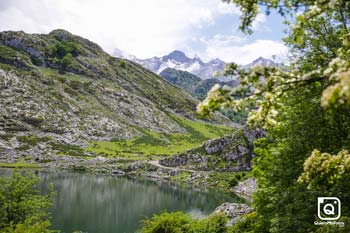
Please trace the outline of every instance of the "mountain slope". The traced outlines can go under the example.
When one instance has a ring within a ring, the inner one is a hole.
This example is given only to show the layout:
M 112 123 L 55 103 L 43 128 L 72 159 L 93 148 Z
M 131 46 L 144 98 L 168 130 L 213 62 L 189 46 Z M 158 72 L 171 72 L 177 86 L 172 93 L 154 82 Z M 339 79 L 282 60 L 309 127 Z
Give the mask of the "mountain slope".
M 103 51 L 96 43 L 62 30 L 56 30 L 47 35 L 41 34 L 27 34 L 23 32 L 0 32 L 0 155 L 13 155 L 25 153 L 41 155 L 46 147 L 52 152 L 82 153 L 82 149 L 74 146 L 86 146 L 90 141 L 131 139 L 153 132 L 158 134 L 169 133 L 189 133 L 188 129 L 181 121 L 190 122 L 197 121 L 195 111 L 198 101 L 185 92 L 172 85 L 153 73 L 134 63 L 129 61 L 112 57 Z M 218 115 L 213 121 L 225 123 L 230 123 L 227 119 Z M 211 125 L 207 123 L 200 122 L 204 128 Z M 222 132 L 228 132 L 226 127 Z
M 208 92 L 213 86 L 217 84 L 221 85 L 236 86 L 239 82 L 236 80 L 229 81 L 227 82 L 223 82 L 216 78 L 202 80 L 196 76 L 186 71 L 177 70 L 172 68 L 167 68 L 162 71 L 159 75 L 171 83 L 184 90 L 190 93 L 195 97 L 200 100 L 204 100 Z
M 190 93 L 194 86 L 198 84 L 201 80 L 200 78 L 186 71 L 177 70 L 172 68 L 166 68 L 166 69 L 162 71 L 159 75 L 161 77 L 180 88 L 189 92 Z

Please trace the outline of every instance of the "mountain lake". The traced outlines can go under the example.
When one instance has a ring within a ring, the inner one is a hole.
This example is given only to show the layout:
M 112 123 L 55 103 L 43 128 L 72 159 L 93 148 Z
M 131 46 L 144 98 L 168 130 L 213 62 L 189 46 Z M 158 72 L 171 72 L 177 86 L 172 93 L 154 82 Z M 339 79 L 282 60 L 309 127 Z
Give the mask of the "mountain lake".
M 183 211 L 199 218 L 203 217 L 213 212 L 215 208 L 224 202 L 240 202 L 239 198 L 230 193 L 226 193 L 211 189 L 202 189 L 191 187 L 185 187 L 164 182 L 154 181 L 139 178 L 121 177 L 63 171 L 34 170 L 33 172 L 39 176 L 41 180 L 39 187 L 41 193 L 48 193 L 47 186 L 52 183 L 56 193 L 51 211 L 52 215 L 52 229 L 57 229 L 64 233 L 70 233 L 77 231 L 88 233 L 131 233 L 136 232 L 140 225 L 141 220 L 152 217 L 153 214 L 158 214 L 164 211 Z M 0 169 L 0 175 L 9 175 L 12 169 Z

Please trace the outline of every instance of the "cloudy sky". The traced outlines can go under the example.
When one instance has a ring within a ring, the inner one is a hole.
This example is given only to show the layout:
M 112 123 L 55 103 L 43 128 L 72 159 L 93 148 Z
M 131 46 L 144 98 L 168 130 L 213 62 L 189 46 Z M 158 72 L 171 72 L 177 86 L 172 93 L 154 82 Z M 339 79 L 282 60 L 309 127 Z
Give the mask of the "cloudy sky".
M 181 50 L 190 56 L 198 55 L 205 61 L 215 58 L 219 58 L 227 62 L 233 61 L 242 64 L 247 64 L 259 56 L 269 58 L 273 55 L 286 55 L 286 49 L 281 39 L 284 35 L 283 30 L 282 19 L 275 13 L 268 17 L 263 14 L 259 14 L 254 24 L 255 34 L 248 36 L 238 31 L 240 11 L 231 4 L 226 4 L 218 0 L 85 0 L 0 0 L 0 31 L 9 30 L 22 30 L 29 33 L 47 33 L 54 29 L 61 28 L 80 35 L 100 44 L 107 52 L 111 53 L 117 48 L 141 58 L 146 58 L 165 55 L 176 49 Z

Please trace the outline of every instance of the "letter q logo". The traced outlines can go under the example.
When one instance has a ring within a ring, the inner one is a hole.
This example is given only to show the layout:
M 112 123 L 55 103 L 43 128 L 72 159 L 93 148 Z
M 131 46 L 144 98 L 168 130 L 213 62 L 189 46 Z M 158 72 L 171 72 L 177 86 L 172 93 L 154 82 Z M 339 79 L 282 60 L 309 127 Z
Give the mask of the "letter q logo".
M 318 212 L 317 212 L 319 219 L 328 221 L 332 221 L 338 220 L 341 216 L 341 203 L 339 198 L 335 197 L 318 197 Z

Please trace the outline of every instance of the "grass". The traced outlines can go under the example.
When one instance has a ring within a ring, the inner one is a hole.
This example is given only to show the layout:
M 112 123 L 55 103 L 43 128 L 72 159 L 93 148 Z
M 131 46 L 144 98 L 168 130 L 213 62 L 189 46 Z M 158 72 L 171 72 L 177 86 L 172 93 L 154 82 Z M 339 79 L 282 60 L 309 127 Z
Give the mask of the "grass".
M 36 164 L 28 163 L 27 163 L 23 161 L 19 161 L 15 163 L 0 163 L 0 167 L 7 168 L 29 168 L 31 169 L 36 168 L 40 168 L 40 166 Z
M 186 129 L 187 133 L 182 134 L 180 133 L 160 133 L 147 130 L 139 130 L 143 132 L 143 136 L 138 137 L 127 140 L 121 140 L 113 139 L 110 141 L 92 141 L 86 149 L 87 151 L 96 153 L 94 154 L 110 157 L 120 157 L 130 159 L 148 159 L 154 156 L 166 156 L 171 155 L 190 149 L 200 146 L 205 141 L 223 136 L 232 132 L 232 128 L 219 125 L 214 125 L 207 123 L 189 120 L 175 116 L 171 116 L 179 125 Z

